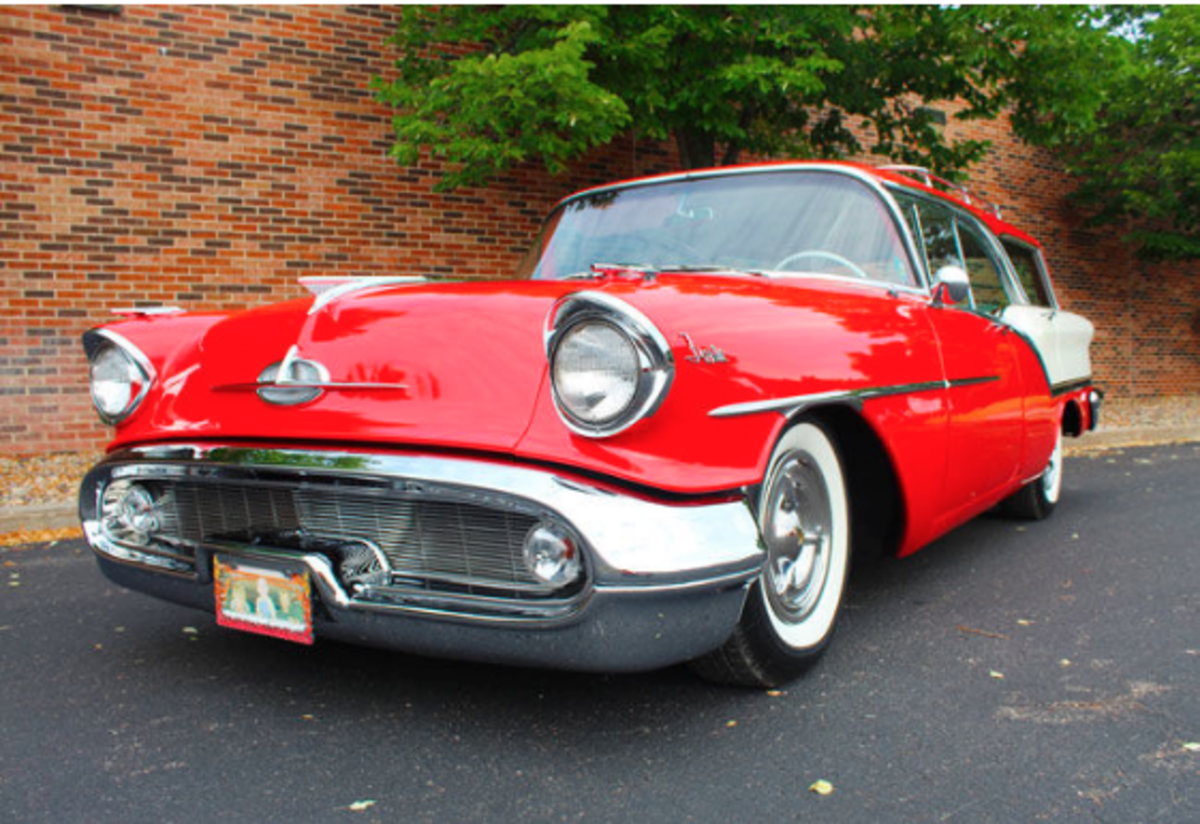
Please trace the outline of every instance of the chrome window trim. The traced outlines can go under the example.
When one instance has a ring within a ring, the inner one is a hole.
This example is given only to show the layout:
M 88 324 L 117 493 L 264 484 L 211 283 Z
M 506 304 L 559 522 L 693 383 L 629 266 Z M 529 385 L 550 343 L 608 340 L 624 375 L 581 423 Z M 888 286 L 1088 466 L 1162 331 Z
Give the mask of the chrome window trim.
M 102 421 L 109 425 L 116 425 L 130 417 L 139 407 L 157 378 L 157 373 L 148 357 L 136 345 L 120 334 L 108 328 L 89 329 L 82 337 L 82 343 L 89 362 L 89 396 L 91 391 L 90 369 L 95 357 L 105 344 L 115 346 L 132 359 L 136 367 L 142 372 L 144 380 L 140 391 L 130 402 L 120 415 L 110 416 L 101 411 L 93 400 L 93 407 Z
M 952 201 L 939 198 L 923 191 L 908 189 L 898 184 L 886 184 L 903 192 L 907 196 L 943 207 L 949 211 L 955 221 L 953 226 L 956 247 L 961 262 L 965 263 L 958 227 L 959 221 L 964 217 L 971 221 L 972 225 L 980 230 L 986 243 L 990 246 L 993 254 L 998 256 L 999 263 L 998 272 L 1002 286 L 1012 303 L 1027 305 L 1028 301 L 1019 280 L 1014 273 L 1000 238 L 985 223 L 963 206 Z M 921 262 L 931 282 L 932 277 L 923 238 L 921 238 Z M 974 291 L 972 290 L 970 299 L 971 311 L 975 311 L 974 306 Z M 920 224 L 919 211 L 916 218 Z
M 592 438 L 610 437 L 626 430 L 638 422 L 655 414 L 665 398 L 674 380 L 675 367 L 673 354 L 668 342 L 656 325 L 640 310 L 620 299 L 601 292 L 586 290 L 568 294 L 555 303 L 545 319 L 544 343 L 549 372 L 549 383 L 556 411 L 564 424 L 574 433 Z M 559 342 L 572 328 L 591 319 L 612 324 L 627 336 L 638 356 L 640 367 L 638 385 L 629 406 L 613 420 L 604 424 L 593 424 L 577 419 L 566 408 L 560 397 L 554 378 L 554 363 Z
M 758 174 L 819 172 L 844 176 L 861 182 L 881 198 L 891 217 L 908 255 L 910 267 L 917 280 L 917 284 L 904 284 L 888 281 L 833 275 L 828 276 L 850 282 L 878 284 L 888 288 L 914 292 L 927 296 L 931 295 L 929 281 L 910 230 L 888 188 L 877 178 L 860 169 L 847 166 L 832 166 L 814 163 L 797 162 L 759 166 L 714 169 L 696 172 L 686 172 L 649 179 L 636 180 L 588 189 L 565 198 L 552 209 L 544 224 L 549 222 L 558 211 L 577 200 L 606 192 L 695 180 Z

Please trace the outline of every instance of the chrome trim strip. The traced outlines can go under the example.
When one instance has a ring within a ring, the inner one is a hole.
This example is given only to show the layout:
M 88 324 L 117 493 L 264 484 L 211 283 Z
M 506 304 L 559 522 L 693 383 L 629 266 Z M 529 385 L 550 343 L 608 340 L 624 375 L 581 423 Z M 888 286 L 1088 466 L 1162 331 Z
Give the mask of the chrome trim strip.
M 624 594 L 633 594 L 683 592 L 699 589 L 706 589 L 748 585 L 752 580 L 743 572 L 733 572 L 700 579 L 671 584 L 627 585 L 605 585 L 595 587 L 596 591 L 607 593 Z
M 307 314 L 311 316 L 320 311 L 333 302 L 347 295 L 370 288 L 423 283 L 428 281 L 422 276 L 397 276 L 379 277 L 371 276 L 354 279 L 326 289 L 317 294 Z
M 1000 376 L 989 376 L 969 378 L 953 379 L 947 381 L 947 388 L 951 389 L 977 385 L 996 382 L 1000 382 Z
M 342 390 L 398 390 L 405 391 L 409 389 L 408 384 L 397 384 L 362 382 L 338 382 L 334 381 L 324 382 L 277 381 L 277 382 L 264 382 L 224 384 L 213 386 L 211 391 L 256 391 L 264 387 L 279 386 L 289 388 L 304 388 Z
M 734 404 L 716 408 L 708 412 L 709 417 L 732 417 L 770 412 L 779 412 L 789 417 L 815 405 L 845 403 L 861 406 L 864 401 L 876 398 L 904 394 L 909 394 L 947 389 L 950 385 L 944 380 L 883 387 L 879 387 L 851 390 L 841 390 Z
M 779 412 L 786 417 L 791 417 L 816 405 L 846 403 L 861 407 L 863 402 L 877 398 L 959 388 L 1000 381 L 999 375 L 935 381 L 851 390 L 842 390 L 726 405 L 709 411 L 708 416 L 717 418 L 742 416 L 767 412 Z

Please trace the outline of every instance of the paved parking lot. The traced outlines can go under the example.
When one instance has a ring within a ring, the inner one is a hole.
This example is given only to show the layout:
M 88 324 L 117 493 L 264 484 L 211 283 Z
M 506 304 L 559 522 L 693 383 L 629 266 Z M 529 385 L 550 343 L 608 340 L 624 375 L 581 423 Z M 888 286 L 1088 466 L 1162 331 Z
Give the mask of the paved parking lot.
M 219 629 L 210 617 L 110 587 L 80 541 L 0 550 L 4 587 L 0 611 L 0 684 L 4 719 L 0 747 L 0 819 L 15 821 L 343 820 L 347 821 L 584 820 L 617 821 L 1019 821 L 1192 822 L 1200 820 L 1200 544 L 1200 444 L 1117 451 L 1068 459 L 1064 501 L 1049 522 L 1027 525 L 983 517 L 906 561 L 885 563 L 857 576 L 832 651 L 809 677 L 776 694 L 724 689 L 698 682 L 683 668 L 636 676 L 602 677 L 455 664 L 327 643 L 308 649 Z M 818 779 L 833 785 L 827 797 L 808 791 Z

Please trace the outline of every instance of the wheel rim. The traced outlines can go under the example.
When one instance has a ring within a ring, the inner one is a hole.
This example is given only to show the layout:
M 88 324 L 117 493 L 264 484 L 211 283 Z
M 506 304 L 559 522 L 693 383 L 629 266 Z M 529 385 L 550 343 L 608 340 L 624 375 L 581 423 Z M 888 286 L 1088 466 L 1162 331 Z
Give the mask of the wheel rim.
M 1042 477 L 1043 491 L 1045 499 L 1051 503 L 1056 503 L 1061 493 L 1062 475 L 1062 437 L 1060 432 L 1056 437 L 1055 447 Z
M 763 534 L 768 553 L 763 582 L 767 601 L 775 617 L 788 624 L 798 624 L 807 619 L 820 600 L 829 578 L 833 532 L 833 519 L 827 481 L 816 460 L 806 452 L 794 451 L 786 454 L 778 463 L 770 481 L 763 521 Z

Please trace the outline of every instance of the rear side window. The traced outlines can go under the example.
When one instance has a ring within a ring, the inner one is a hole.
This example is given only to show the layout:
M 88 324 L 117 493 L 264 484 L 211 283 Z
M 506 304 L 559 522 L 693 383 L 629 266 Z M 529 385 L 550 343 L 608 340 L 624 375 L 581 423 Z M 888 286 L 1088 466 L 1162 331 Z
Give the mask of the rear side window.
M 1053 303 L 1046 282 L 1045 274 L 1040 259 L 1040 255 L 1036 249 L 1004 238 L 1002 243 L 1018 278 L 1030 303 L 1035 306 L 1052 307 Z

